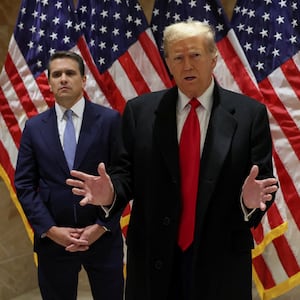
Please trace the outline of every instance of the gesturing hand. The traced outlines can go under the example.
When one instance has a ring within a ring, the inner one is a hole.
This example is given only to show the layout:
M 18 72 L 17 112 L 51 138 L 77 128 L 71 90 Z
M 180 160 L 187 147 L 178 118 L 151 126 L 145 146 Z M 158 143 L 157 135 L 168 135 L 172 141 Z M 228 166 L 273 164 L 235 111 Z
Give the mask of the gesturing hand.
M 277 183 L 277 179 L 273 178 L 269 178 L 261 180 L 255 180 L 258 175 L 259 171 L 258 165 L 253 165 L 250 172 L 243 185 L 242 192 L 242 196 L 244 204 L 247 208 L 251 209 L 256 208 L 260 208 L 263 212 L 266 208 L 266 202 L 272 200 L 272 193 L 276 192 L 278 189 Z
M 85 197 L 79 202 L 83 206 L 87 204 L 99 205 L 108 206 L 112 204 L 113 200 L 114 193 L 114 189 L 110 178 L 106 171 L 104 163 L 100 163 L 98 166 L 98 172 L 99 176 L 90 175 L 86 173 L 74 170 L 71 171 L 71 175 L 76 179 L 67 179 L 66 182 L 68 185 L 73 186 L 72 192 L 76 195 L 79 195 Z

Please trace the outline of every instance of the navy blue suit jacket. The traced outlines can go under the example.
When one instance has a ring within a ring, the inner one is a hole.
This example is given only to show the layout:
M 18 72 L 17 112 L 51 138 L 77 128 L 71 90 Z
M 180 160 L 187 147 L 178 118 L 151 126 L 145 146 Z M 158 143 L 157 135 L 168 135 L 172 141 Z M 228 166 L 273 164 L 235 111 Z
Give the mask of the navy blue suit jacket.
M 110 234 L 120 237 L 121 233 L 119 221 L 121 211 L 112 219 L 105 219 L 104 212 L 100 207 L 89 205 L 83 207 L 79 205 L 80 197 L 73 194 L 70 187 L 65 184 L 66 179 L 71 177 L 58 134 L 56 111 L 53 107 L 48 110 L 30 119 L 26 122 L 21 141 L 15 175 L 15 185 L 18 198 L 29 221 L 35 233 L 35 252 L 46 250 L 47 243 L 39 237 L 52 226 L 75 227 L 79 228 L 94 224 L 105 225 L 111 232 Z M 86 100 L 81 129 L 75 156 L 74 169 L 96 175 L 99 161 L 109 165 L 114 154 L 115 145 L 117 141 L 116 137 L 120 124 L 120 116 L 117 111 L 97 105 Z

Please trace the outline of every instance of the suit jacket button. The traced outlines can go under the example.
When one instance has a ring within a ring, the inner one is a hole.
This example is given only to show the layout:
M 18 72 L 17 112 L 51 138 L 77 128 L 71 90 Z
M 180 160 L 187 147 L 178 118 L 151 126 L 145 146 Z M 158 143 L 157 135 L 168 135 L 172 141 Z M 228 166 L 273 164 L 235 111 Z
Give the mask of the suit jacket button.
M 161 260 L 157 260 L 156 262 L 155 260 L 155 265 L 154 266 L 156 270 L 161 270 L 163 265 L 163 262 Z
M 169 226 L 171 221 L 172 220 L 168 217 L 164 217 L 163 221 L 163 225 L 165 226 Z

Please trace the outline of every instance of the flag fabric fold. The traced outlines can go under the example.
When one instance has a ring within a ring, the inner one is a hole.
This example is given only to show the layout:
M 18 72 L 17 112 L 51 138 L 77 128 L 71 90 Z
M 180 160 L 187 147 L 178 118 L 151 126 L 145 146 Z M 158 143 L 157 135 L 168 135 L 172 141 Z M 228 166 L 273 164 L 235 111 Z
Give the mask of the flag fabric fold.
M 272 207 L 262 225 L 266 234 L 268 234 L 268 230 L 281 223 L 284 224 L 285 229 L 283 234 L 276 236 L 261 255 L 253 255 L 254 276 L 262 299 L 271 299 L 283 294 L 300 283 L 300 253 L 295 243 L 299 236 L 299 220 L 300 203 L 298 187 L 300 166 L 299 162 L 300 148 L 299 132 L 300 118 L 300 101 L 297 81 L 299 77 L 300 61 L 300 46 L 299 41 L 300 35 L 299 24 L 299 1 L 264 1 L 258 6 L 251 1 L 239 0 L 236 5 L 231 23 L 240 45 L 243 50 L 256 81 L 257 86 L 262 96 L 262 100 L 269 110 L 269 116 L 274 146 L 274 152 L 273 157 L 280 185 L 280 190 L 276 198 L 276 205 Z M 253 233 L 258 245 L 263 237 L 262 227 Z

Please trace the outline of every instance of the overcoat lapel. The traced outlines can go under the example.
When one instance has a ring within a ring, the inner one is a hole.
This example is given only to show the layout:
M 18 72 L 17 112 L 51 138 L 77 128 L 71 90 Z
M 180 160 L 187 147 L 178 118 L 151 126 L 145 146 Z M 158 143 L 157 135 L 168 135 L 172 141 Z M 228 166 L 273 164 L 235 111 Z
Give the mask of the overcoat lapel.
M 165 162 L 167 167 L 172 175 L 175 176 L 174 180 L 179 181 L 179 167 L 178 156 L 179 158 L 178 149 L 177 131 L 176 120 L 176 108 L 178 95 L 177 88 L 173 88 L 168 90 L 161 100 L 156 112 L 156 116 L 154 124 L 153 135 L 154 140 L 155 144 L 159 149 Z
M 234 117 L 234 108 L 225 107 L 222 100 L 223 100 L 219 94 L 219 89 L 216 85 L 214 95 L 214 101 L 203 151 L 201 158 L 200 168 L 199 185 L 197 207 L 197 221 L 196 229 L 197 227 L 196 237 L 201 235 L 202 224 L 206 214 L 207 208 L 218 180 L 223 165 L 228 153 L 230 150 L 232 140 L 237 126 L 237 123 Z

